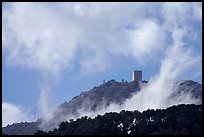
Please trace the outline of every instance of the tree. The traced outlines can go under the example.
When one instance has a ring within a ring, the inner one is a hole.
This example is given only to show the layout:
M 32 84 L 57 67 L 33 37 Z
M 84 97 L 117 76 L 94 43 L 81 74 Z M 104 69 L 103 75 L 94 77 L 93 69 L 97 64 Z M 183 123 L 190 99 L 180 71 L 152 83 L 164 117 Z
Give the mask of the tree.
M 202 105 L 179 105 L 177 106 L 173 106 L 166 109 L 159 110 L 151 110 L 143 111 L 142 113 L 136 110 L 134 111 L 127 111 L 123 110 L 119 113 L 113 112 L 105 113 L 103 116 L 99 115 L 92 119 L 86 116 L 79 118 L 75 121 L 71 120 L 68 122 L 62 122 L 59 126 L 59 128 L 48 132 L 39 131 L 34 135 L 126 135 L 129 133 L 132 135 L 169 135 L 173 134 L 178 135 L 202 135 Z

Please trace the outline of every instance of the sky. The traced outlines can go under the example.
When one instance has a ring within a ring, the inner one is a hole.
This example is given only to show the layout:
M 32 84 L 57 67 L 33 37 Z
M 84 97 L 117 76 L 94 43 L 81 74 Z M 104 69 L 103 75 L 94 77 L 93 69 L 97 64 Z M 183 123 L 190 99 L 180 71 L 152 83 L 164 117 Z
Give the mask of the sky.
M 149 80 L 154 78 L 159 73 L 169 67 L 169 62 L 173 71 L 176 64 L 183 63 L 184 67 L 174 73 L 176 80 L 190 79 L 197 82 L 202 83 L 202 3 L 3 3 L 2 31 L 2 112 L 3 118 L 2 125 L 12 124 L 13 122 L 28 121 L 32 121 L 53 109 L 48 106 L 57 106 L 62 103 L 71 99 L 82 92 L 90 90 L 95 86 L 99 86 L 104 80 L 108 81 L 112 79 L 119 81 L 123 80 L 132 81 L 132 70 L 143 70 L 143 80 Z M 164 64 L 165 56 L 171 56 L 175 59 Z M 183 51 L 180 53 L 189 53 L 184 56 L 177 51 Z M 176 45 L 182 45 L 182 48 L 176 48 Z M 178 60 L 175 64 L 173 60 Z

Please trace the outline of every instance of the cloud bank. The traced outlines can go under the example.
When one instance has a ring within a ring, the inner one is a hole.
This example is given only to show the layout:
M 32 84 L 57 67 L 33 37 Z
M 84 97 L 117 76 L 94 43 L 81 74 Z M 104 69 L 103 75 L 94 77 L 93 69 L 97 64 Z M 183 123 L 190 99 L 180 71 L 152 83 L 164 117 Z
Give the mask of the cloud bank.
M 75 3 L 71 4 L 67 3 L 16 3 L 12 3 L 8 4 L 8 8 L 3 11 L 3 25 L 7 34 L 13 34 L 6 40 L 5 45 L 10 45 L 6 48 L 9 52 L 8 57 L 10 64 L 18 65 L 39 70 L 54 75 L 58 75 L 64 68 L 71 68 L 74 64 L 74 60 L 77 55 L 77 51 L 81 52 L 80 67 L 85 73 L 105 71 L 113 61 L 110 57 L 119 55 L 132 56 L 143 63 L 143 57 L 147 55 L 150 56 L 156 52 L 164 46 L 165 48 L 165 34 L 156 20 L 144 17 L 150 6 L 146 3 L 137 4 L 125 3 L 124 4 L 118 3 Z M 144 12 L 144 16 L 140 14 Z M 96 68 L 93 70 L 93 66 Z
M 2 127 L 7 126 L 8 124 L 12 125 L 11 124 L 19 122 L 26 122 L 33 121 L 34 119 L 33 115 L 30 114 L 29 111 L 24 108 L 23 108 L 20 106 L 15 105 L 7 102 L 3 102 L 2 105 Z
M 9 65 L 14 66 L 18 66 L 36 70 L 40 72 L 46 84 L 42 85 L 40 89 L 41 91 L 39 102 L 42 116 L 46 115 L 51 109 L 49 104 L 51 99 L 45 97 L 52 93 L 55 86 L 50 83 L 48 79 L 53 79 L 57 81 L 62 71 L 74 69 L 79 65 L 79 71 L 81 75 L 87 75 L 105 72 L 115 64 L 115 60 L 119 57 L 134 59 L 137 63 L 148 66 L 156 60 L 160 62 L 161 67 L 159 73 L 151 78 L 148 86 L 144 87 L 141 92 L 136 95 L 131 99 L 127 100 L 122 108 L 143 110 L 149 108 L 154 108 L 167 106 L 172 104 L 165 99 L 172 93 L 173 85 L 168 82 L 178 79 L 194 67 L 192 75 L 197 72 L 201 72 L 201 56 L 196 54 L 194 50 L 195 45 L 188 44 L 189 40 L 192 44 L 200 34 L 199 26 L 197 29 L 194 24 L 199 24 L 201 29 L 202 17 L 202 3 L 9 3 L 3 11 L 3 25 L 2 36 L 3 50 L 7 51 L 6 59 Z M 184 103 L 193 103 L 188 99 L 183 99 Z M 138 105 L 138 101 L 143 103 L 143 105 Z M 112 110 L 117 108 L 115 105 Z

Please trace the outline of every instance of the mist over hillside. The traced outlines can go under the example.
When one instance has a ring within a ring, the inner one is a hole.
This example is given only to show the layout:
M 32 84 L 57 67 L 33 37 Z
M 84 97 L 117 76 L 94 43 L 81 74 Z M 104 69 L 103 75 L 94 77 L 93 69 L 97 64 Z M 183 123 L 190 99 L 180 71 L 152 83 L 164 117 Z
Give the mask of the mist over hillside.
M 52 115 L 52 118 L 48 120 L 40 119 L 35 122 L 29 123 L 22 123 L 10 125 L 3 128 L 3 132 L 7 134 L 33 134 L 39 129 L 47 131 L 47 130 L 51 130 L 58 127 L 61 122 L 70 120 L 71 119 L 76 119 L 82 116 L 88 116 L 93 118 L 99 114 L 102 115 L 108 112 L 119 112 L 122 110 L 138 110 L 133 106 L 137 106 L 138 104 L 131 104 L 131 107 L 127 108 L 127 101 L 129 100 L 141 92 L 141 88 L 146 86 L 148 83 L 148 81 L 136 82 L 119 82 L 114 80 L 110 80 L 98 86 L 93 87 L 92 89 L 86 92 L 83 92 L 79 95 L 74 97 L 69 101 L 60 104 Z M 189 80 L 185 80 L 183 81 L 178 81 L 174 82 L 175 87 L 174 88 L 174 92 L 168 96 L 168 102 L 172 103 L 174 101 L 178 101 L 173 104 L 168 104 L 169 106 L 161 107 L 159 108 L 165 108 L 174 105 L 182 104 L 183 103 L 190 104 L 194 102 L 185 102 L 184 97 L 187 97 L 188 101 L 192 101 L 192 98 L 196 104 L 202 104 L 202 85 L 196 82 Z M 145 106 L 145 104 L 139 104 L 141 106 Z M 157 108 L 152 108 L 155 109 Z
M 123 110 L 119 112 L 110 112 L 103 115 L 98 115 L 94 118 L 89 118 L 91 117 L 84 116 L 75 120 L 71 120 L 61 123 L 58 128 L 47 132 L 39 131 L 34 135 L 202 135 L 202 105 L 188 104 L 189 105 L 180 104 L 182 105 L 172 106 L 166 109 L 155 109 L 157 110 L 149 109 L 142 112 L 136 111 L 138 110 L 132 111 L 127 111 Z

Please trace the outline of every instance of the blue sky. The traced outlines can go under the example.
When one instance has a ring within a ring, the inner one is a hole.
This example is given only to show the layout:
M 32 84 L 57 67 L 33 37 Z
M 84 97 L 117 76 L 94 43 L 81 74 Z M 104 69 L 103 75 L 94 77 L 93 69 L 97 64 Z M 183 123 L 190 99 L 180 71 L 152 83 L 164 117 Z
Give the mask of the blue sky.
M 32 120 L 38 112 L 38 107 L 39 99 L 44 87 L 51 89 L 48 94 L 52 94 L 52 100 L 45 103 L 51 102 L 56 106 L 66 101 L 79 94 L 83 91 L 87 91 L 95 86 L 99 86 L 103 80 L 107 81 L 113 79 L 120 81 L 124 79 L 131 82 L 133 69 L 143 71 L 143 80 L 148 80 L 160 73 L 161 64 L 167 55 L 170 48 L 178 42 L 184 50 L 189 51 L 190 65 L 180 70 L 185 70 L 188 72 L 179 72 L 178 77 L 176 76 L 175 80 L 190 79 L 202 83 L 201 73 L 202 35 L 202 10 L 201 3 L 128 3 L 67 3 L 58 3 L 54 4 L 46 3 L 3 3 L 2 40 L 2 84 L 3 104 L 6 103 L 18 109 L 17 114 L 21 115 L 22 110 L 28 110 L 28 114 L 33 115 Z M 16 119 L 9 121 L 5 121 L 4 124 L 29 119 L 26 115 L 21 119 Z M 9 113 L 14 112 L 5 106 L 5 115 Z

